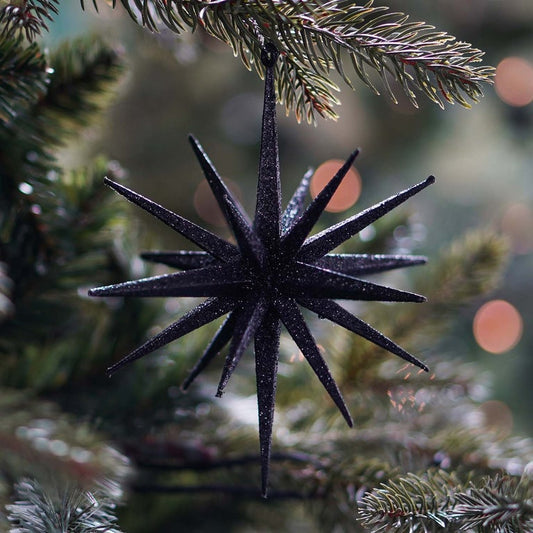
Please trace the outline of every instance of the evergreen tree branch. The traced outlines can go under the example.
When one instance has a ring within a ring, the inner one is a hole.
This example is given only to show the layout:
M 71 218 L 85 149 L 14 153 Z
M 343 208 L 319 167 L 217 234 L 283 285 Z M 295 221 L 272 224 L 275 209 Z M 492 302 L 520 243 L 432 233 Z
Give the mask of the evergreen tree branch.
M 41 100 L 34 111 L 34 115 L 44 115 L 43 120 L 55 120 L 54 136 L 50 135 L 43 140 L 54 145 L 60 144 L 65 137 L 57 137 L 57 130 L 68 135 L 89 124 L 109 103 L 110 97 L 123 71 L 123 59 L 117 49 L 110 46 L 100 39 L 101 38 L 82 38 L 62 44 L 51 55 L 49 61 L 54 73 L 51 77 L 46 97 Z
M 9 3 L 0 9 L 0 23 L 3 27 L 0 36 L 3 38 L 12 37 L 19 33 L 24 32 L 27 39 L 31 42 L 44 31 L 48 31 L 47 22 L 53 20 L 53 16 L 58 13 L 58 0 L 15 0 L 7 2 Z M 5 0 L 2 3 L 6 4 Z
M 532 486 L 530 479 L 497 475 L 493 477 L 484 478 L 465 487 L 454 476 L 441 471 L 432 471 L 420 476 L 409 474 L 383 484 L 378 488 L 364 495 L 358 507 L 358 517 L 364 527 L 370 528 L 373 533 L 385 531 L 404 533 L 452 531 L 487 533 L 523 533 L 530 530 L 533 522 Z
M 330 71 L 335 69 L 349 86 L 353 86 L 347 65 L 360 79 L 377 93 L 370 71 L 378 74 L 386 93 L 396 102 L 389 80 L 395 78 L 412 103 L 417 106 L 417 92 L 422 93 L 441 107 L 447 102 L 470 106 L 468 100 L 477 101 L 482 95 L 481 84 L 490 80 L 494 70 L 490 67 L 474 65 L 482 60 L 482 52 L 423 22 L 412 22 L 404 13 L 392 13 L 385 7 L 374 7 L 372 0 L 361 6 L 351 0 L 332 1 L 318 0 L 283 1 L 279 0 L 120 0 L 123 6 L 134 20 L 153 31 L 162 23 L 178 34 L 189 28 L 194 31 L 201 28 L 209 34 L 231 46 L 235 55 L 240 57 L 248 69 L 254 68 L 262 77 L 265 72 L 259 57 L 263 43 L 269 40 L 280 50 L 281 56 L 277 66 L 277 94 L 289 113 L 293 109 L 299 121 L 303 117 L 314 123 L 317 115 L 336 117 L 334 107 L 338 102 L 334 93 L 339 89 L 329 78 Z
M 454 492 L 460 490 L 459 481 L 443 471 L 437 471 L 421 477 L 410 474 L 389 481 L 365 495 L 359 505 L 358 512 L 358 517 L 364 527 L 369 529 L 374 533 L 388 531 L 398 533 L 407 533 L 447 531 L 457 531 L 448 515 L 449 506 L 453 504 Z
M 41 95 L 45 93 L 48 80 L 45 58 L 35 43 L 25 48 L 20 38 L 15 39 L 0 38 L 0 124 L 7 124 L 16 119 L 20 112 L 20 106 L 27 107 L 34 103 Z
M 533 482 L 525 474 L 521 479 L 502 476 L 496 476 L 492 478 L 485 478 L 481 486 L 477 487 L 472 484 L 466 492 L 456 494 L 456 503 L 451 515 L 453 520 L 461 524 L 461 530 L 474 529 L 485 531 L 489 533 L 510 533 L 531 531 L 533 524 Z
M 372 315 L 368 322 L 409 350 L 409 345 L 430 345 L 432 339 L 438 338 L 446 328 L 457 310 L 474 299 L 494 289 L 498 284 L 507 264 L 508 254 L 508 244 L 505 238 L 486 230 L 472 230 L 456 240 L 428 265 L 424 267 L 423 275 L 417 278 L 414 288 L 418 293 L 426 295 L 427 301 L 421 306 L 412 306 L 401 313 L 393 315 L 382 306 L 372 306 Z M 342 359 L 342 364 L 346 384 L 358 382 L 376 374 L 376 369 L 383 361 L 384 350 L 353 335 L 349 339 L 350 345 Z M 417 323 L 417 328 L 410 327 Z
M 67 486 L 61 489 L 49 490 L 33 479 L 23 479 L 15 485 L 15 503 L 6 506 L 9 521 L 13 527 L 10 531 L 14 533 L 34 533 L 53 532 L 86 533 L 121 533 L 116 524 L 117 519 L 114 513 L 116 505 L 114 500 L 102 489 L 89 491 Z
M 128 462 L 126 458 L 108 445 L 102 437 L 92 430 L 88 424 L 81 424 L 59 410 L 55 405 L 19 391 L 3 388 L 0 403 L 0 472 L 3 479 L 16 479 L 30 476 L 46 484 L 54 482 L 60 485 L 68 483 L 85 488 L 93 488 L 98 485 L 108 486 L 108 490 L 117 496 L 121 494 L 120 486 L 129 472 Z

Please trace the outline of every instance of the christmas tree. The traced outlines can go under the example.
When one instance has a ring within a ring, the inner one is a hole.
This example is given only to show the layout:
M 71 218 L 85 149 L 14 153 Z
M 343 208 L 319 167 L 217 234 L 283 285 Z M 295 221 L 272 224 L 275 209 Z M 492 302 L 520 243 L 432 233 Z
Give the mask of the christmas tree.
M 478 3 L 468 9 L 429 7 L 423 2 L 390 2 L 387 7 L 348 1 L 136 1 L 63 3 L 52 0 L 21 0 L 0 3 L 0 379 L 0 529 L 13 532 L 106 531 L 420 531 L 525 532 L 533 530 L 531 406 L 528 316 L 532 249 L 529 167 L 533 67 L 524 59 L 531 44 L 532 9 L 510 1 L 505 9 Z M 213 305 L 199 297 L 212 294 L 225 304 L 199 329 L 168 343 L 167 327 Z M 277 143 L 285 216 L 276 206 L 282 191 L 259 185 L 255 212 L 257 176 L 276 175 Z M 250 294 L 280 291 L 276 305 L 242 303 Z M 294 266 L 286 280 L 263 254 Z M 275 129 L 275 99 L 287 113 Z M 194 137 L 187 143 L 189 130 L 198 136 L 221 176 Z M 438 184 L 403 203 L 409 197 L 432 182 L 435 173 Z M 115 190 L 161 220 L 146 216 Z M 262 92 L 266 82 L 265 113 L 261 135 Z M 238 248 L 246 266 L 232 267 Z M 264 318 L 277 313 L 284 328 Z M 444 26 L 458 38 L 417 19 Z

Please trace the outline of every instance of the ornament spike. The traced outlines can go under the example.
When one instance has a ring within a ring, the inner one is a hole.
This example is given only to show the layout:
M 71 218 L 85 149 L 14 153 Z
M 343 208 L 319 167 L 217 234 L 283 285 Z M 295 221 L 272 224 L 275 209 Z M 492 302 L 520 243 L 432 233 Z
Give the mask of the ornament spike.
M 230 349 L 228 353 L 217 391 L 216 396 L 221 397 L 228 382 L 233 372 L 237 366 L 244 352 L 251 342 L 264 316 L 266 309 L 266 301 L 262 297 L 259 301 L 249 300 L 237 317 Z
M 231 226 L 236 222 L 232 220 L 231 214 L 227 208 L 227 204 L 232 203 L 236 211 L 238 211 L 241 219 L 245 221 L 247 226 L 251 226 L 251 222 L 239 201 L 235 198 L 222 179 L 211 161 L 197 139 L 190 133 L 188 139 L 199 162 L 205 177 L 212 190 L 214 196 L 221 209 Z
M 278 52 L 273 44 L 267 42 L 262 50 L 261 59 L 266 71 L 256 209 L 253 223 L 227 187 L 199 142 L 191 135 L 189 141 L 217 201 L 236 239 L 236 246 L 116 182 L 106 178 L 107 185 L 184 236 L 203 250 L 198 252 L 144 252 L 143 259 L 177 268 L 180 272 L 91 289 L 90 296 L 206 296 L 206 300 L 109 368 L 109 374 L 224 315 L 230 313 L 182 384 L 185 391 L 220 351 L 229 345 L 216 395 L 221 396 L 245 350 L 254 338 L 261 467 L 261 495 L 267 497 L 271 451 L 281 326 L 282 322 L 350 428 L 353 422 L 341 393 L 302 315 L 299 305 L 308 309 L 427 371 L 425 365 L 365 322 L 346 311 L 333 300 L 338 299 L 414 302 L 425 301 L 423 296 L 361 280 L 358 276 L 424 263 L 426 258 L 419 256 L 355 254 L 329 254 L 339 245 L 435 181 L 433 176 L 340 223 L 309 238 L 310 233 L 358 154 L 357 149 L 314 200 L 305 208 L 312 170 L 306 172 L 282 214 L 274 74 Z
M 106 177 L 104 181 L 107 185 L 133 203 L 137 205 L 154 216 L 198 246 L 211 254 L 215 257 L 221 259 L 225 259 L 236 256 L 239 253 L 235 246 L 220 238 L 212 233 L 156 203 L 118 183 L 113 181 Z
M 338 304 L 331 300 L 303 298 L 298 300 L 298 303 L 317 314 L 322 318 L 326 318 L 346 329 L 368 340 L 378 346 L 414 365 L 415 365 L 428 373 L 429 368 L 422 362 L 404 350 L 399 346 L 365 322 L 351 314 Z
M 194 151 L 199 161 L 207 181 L 238 243 L 240 249 L 247 261 L 260 264 L 263 253 L 261 244 L 252 230 L 250 222 L 241 205 L 233 196 L 226 186 L 213 165 L 197 140 L 191 135 L 189 135 L 189 140 Z
M 423 256 L 393 255 L 379 254 L 329 254 L 313 262 L 314 266 L 348 275 L 355 276 L 363 274 L 372 274 L 395 269 L 424 264 L 427 262 L 427 258 Z
M 383 216 L 419 192 L 435 182 L 434 176 L 429 176 L 426 180 L 399 193 L 367 209 L 360 213 L 313 236 L 306 241 L 297 257 L 299 261 L 311 262 L 323 256 L 347 240 L 351 237 Z
M 283 214 L 281 225 L 283 234 L 285 234 L 292 226 L 294 222 L 305 210 L 305 199 L 308 193 L 311 178 L 314 173 L 314 168 L 309 168 L 304 175 L 299 185 L 288 204 Z
M 269 307 L 255 336 L 255 358 L 257 391 L 261 469 L 261 492 L 263 497 L 267 498 L 268 488 L 269 469 L 271 450 L 273 425 L 279 351 L 280 329 L 279 317 L 273 308 Z
M 231 339 L 233 334 L 236 316 L 236 312 L 232 311 L 221 326 L 204 352 L 202 356 L 195 365 L 184 382 L 181 387 L 182 391 L 186 391 L 195 379 L 207 366 L 211 361 L 227 344 Z
M 293 297 L 311 297 L 316 298 L 366 300 L 393 302 L 411 302 L 420 303 L 426 300 L 423 296 L 413 293 L 383 286 L 346 275 L 303 263 L 297 262 L 292 271 L 293 278 L 283 284 L 284 290 Z
M 329 182 L 315 198 L 301 216 L 284 236 L 281 242 L 281 250 L 284 260 L 291 259 L 296 255 L 307 236 L 317 221 L 351 167 L 355 159 L 359 153 L 359 149 L 356 149 Z
M 293 299 L 285 299 L 276 301 L 277 308 L 282 322 L 310 365 L 324 387 L 345 419 L 349 427 L 353 427 L 353 421 L 340 392 L 320 352 L 296 303 Z
M 206 267 L 215 262 L 215 259 L 205 252 L 197 251 L 177 251 L 167 252 L 159 251 L 157 252 L 144 252 L 140 254 L 141 258 L 148 261 L 165 265 L 182 270 L 188 270 Z
M 152 297 L 163 296 L 216 296 L 233 295 L 237 288 L 242 289 L 250 285 L 246 278 L 241 266 L 237 263 L 229 263 L 227 264 L 208 266 L 203 268 L 168 274 L 106 286 L 90 289 L 88 295 L 97 297 L 122 296 Z
M 276 99 L 274 87 L 274 70 L 276 61 L 279 53 L 273 44 L 267 43 L 264 48 L 261 57 L 266 70 L 260 156 L 257 191 L 256 209 L 254 223 L 254 228 L 263 245 L 272 255 L 276 256 L 278 252 L 280 239 L 281 207 L 281 191 L 279 161 L 278 138 L 276 118 Z
M 132 362 L 193 331 L 227 313 L 235 307 L 237 301 L 227 298 L 211 298 L 202 303 L 152 338 L 123 358 L 118 362 L 107 369 L 108 376 L 110 376 L 127 364 Z

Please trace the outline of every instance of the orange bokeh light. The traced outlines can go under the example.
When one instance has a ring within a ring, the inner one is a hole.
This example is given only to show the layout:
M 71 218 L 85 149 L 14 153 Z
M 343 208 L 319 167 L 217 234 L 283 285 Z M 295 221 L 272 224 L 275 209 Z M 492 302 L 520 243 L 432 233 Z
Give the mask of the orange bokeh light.
M 195 209 L 199 216 L 205 221 L 217 227 L 225 227 L 227 223 L 209 185 L 207 181 L 201 181 L 197 187 L 194 194 L 193 203 Z M 225 178 L 225 182 L 228 188 L 236 198 L 240 199 L 241 196 L 239 187 L 233 182 Z
M 361 192 L 361 178 L 357 170 L 352 167 L 345 176 L 342 182 L 326 207 L 326 211 L 333 212 L 340 212 L 349 208 L 355 204 L 359 197 Z M 310 187 L 311 194 L 314 199 L 317 196 L 343 165 L 346 161 L 333 159 L 321 164 L 316 170 L 311 180 Z
M 500 99 L 511 106 L 520 107 L 530 104 L 533 100 L 533 65 L 524 59 L 517 57 L 507 57 L 500 62 L 496 68 L 495 81 L 495 89 Z
M 519 341 L 522 335 L 523 325 L 522 317 L 515 307 L 509 303 L 503 300 L 494 300 L 486 303 L 478 309 L 473 322 L 473 330 L 474 336 L 478 344 L 485 350 L 492 353 L 498 354 L 506 352 L 513 348 Z

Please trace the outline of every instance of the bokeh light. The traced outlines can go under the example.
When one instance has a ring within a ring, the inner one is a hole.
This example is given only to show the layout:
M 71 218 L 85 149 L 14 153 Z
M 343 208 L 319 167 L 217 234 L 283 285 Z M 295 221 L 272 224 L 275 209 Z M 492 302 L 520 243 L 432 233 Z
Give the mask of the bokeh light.
M 483 421 L 486 428 L 498 433 L 501 437 L 505 437 L 511 434 L 514 425 L 513 416 L 510 408 L 503 402 L 496 400 L 485 401 L 480 407 L 480 410 L 483 416 Z
M 515 307 L 508 302 L 501 300 L 492 300 L 481 306 L 474 317 L 473 326 L 474 337 L 479 345 L 488 352 L 498 354 L 506 352 L 513 348 L 519 341 L 522 335 L 523 323 L 521 315 Z
M 358 172 L 355 168 L 351 167 L 342 182 L 326 207 L 326 211 L 333 212 L 340 212 L 349 208 L 355 204 L 359 197 L 361 192 L 361 178 Z M 314 199 L 317 196 L 343 165 L 346 162 L 342 160 L 332 159 L 321 164 L 316 170 L 311 180 L 310 187 L 311 194 Z
M 530 207 L 523 203 L 515 203 L 506 208 L 501 221 L 501 230 L 510 240 L 513 252 L 517 254 L 526 254 L 533 250 L 533 212 Z
M 212 225 L 218 227 L 225 227 L 227 223 L 207 181 L 203 180 L 198 185 L 194 194 L 193 203 L 195 210 L 202 219 Z M 231 180 L 224 178 L 224 181 L 228 188 L 237 199 L 241 199 L 241 192 L 238 186 Z
M 496 68 L 495 81 L 495 89 L 500 99 L 511 106 L 520 107 L 528 105 L 533 101 L 533 65 L 523 58 L 515 57 L 507 57 L 500 62 Z

